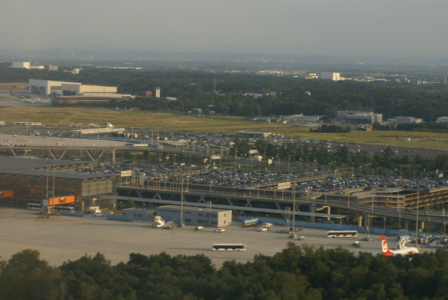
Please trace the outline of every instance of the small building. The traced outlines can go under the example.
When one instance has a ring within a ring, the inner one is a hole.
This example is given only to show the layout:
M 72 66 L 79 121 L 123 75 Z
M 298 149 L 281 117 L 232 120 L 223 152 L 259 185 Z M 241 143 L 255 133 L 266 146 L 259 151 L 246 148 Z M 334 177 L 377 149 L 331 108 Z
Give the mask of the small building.
M 155 98 L 160 98 L 160 87 L 156 87 L 155 94 Z
M 57 71 L 58 70 L 58 66 L 54 66 L 50 64 L 48 68 L 49 71 Z
M 191 110 L 191 114 L 202 114 L 203 112 L 201 108 L 192 108 Z
M 448 122 L 448 116 L 444 116 L 437 118 L 436 123 L 439 123 Z
M 319 77 L 317 73 L 310 73 L 304 77 L 306 78 L 304 79 L 317 79 Z
M 399 116 L 395 117 L 395 124 L 399 124 L 414 123 L 422 123 L 423 120 L 418 118 L 412 117 L 406 117 Z
M 145 91 L 145 96 L 148 97 L 152 97 L 152 91 Z
M 148 221 L 153 214 L 154 216 L 154 210 L 142 209 L 132 208 L 128 208 L 130 209 L 123 209 L 122 211 L 122 215 L 125 216 L 132 217 L 134 221 L 135 220 Z
M 222 227 L 230 225 L 232 221 L 232 210 L 224 210 L 212 209 L 193 207 L 187 207 L 183 206 L 183 223 L 186 225 L 201 226 Z M 175 223 L 180 223 L 180 214 L 181 206 L 168 205 L 170 206 L 162 206 L 157 209 L 157 215 L 160 216 L 167 222 L 171 221 Z
M 270 132 L 257 132 L 243 131 L 239 131 L 238 133 L 237 131 L 237 136 L 241 138 L 264 138 L 268 137 L 273 134 Z

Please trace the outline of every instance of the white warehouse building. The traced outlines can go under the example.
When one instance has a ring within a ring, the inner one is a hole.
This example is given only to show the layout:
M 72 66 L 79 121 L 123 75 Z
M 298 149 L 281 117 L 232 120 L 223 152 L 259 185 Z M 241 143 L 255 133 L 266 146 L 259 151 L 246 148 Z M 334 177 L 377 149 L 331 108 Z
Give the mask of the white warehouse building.
M 30 69 L 30 62 L 13 62 L 11 68 L 21 68 Z
M 326 72 L 321 72 L 321 77 L 319 78 L 324 79 L 329 79 L 335 81 L 339 81 L 340 79 L 340 73 Z
M 52 91 L 58 90 L 62 90 L 61 89 L 62 84 L 70 84 L 81 85 L 81 83 L 67 82 L 55 81 L 45 80 L 29 79 L 29 91 L 31 94 L 50 95 Z

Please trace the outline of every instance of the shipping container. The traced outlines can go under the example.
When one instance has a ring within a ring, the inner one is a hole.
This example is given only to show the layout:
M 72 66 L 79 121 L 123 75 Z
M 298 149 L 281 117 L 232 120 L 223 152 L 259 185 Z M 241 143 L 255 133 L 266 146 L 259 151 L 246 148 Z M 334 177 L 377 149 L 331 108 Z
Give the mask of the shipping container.
M 0 198 L 6 198 L 13 197 L 13 190 L 8 190 L 4 191 L 0 191 Z
M 75 196 L 62 196 L 64 197 L 60 197 L 50 198 L 48 200 L 48 205 L 51 206 L 65 204 L 70 203 L 74 203 L 75 201 Z

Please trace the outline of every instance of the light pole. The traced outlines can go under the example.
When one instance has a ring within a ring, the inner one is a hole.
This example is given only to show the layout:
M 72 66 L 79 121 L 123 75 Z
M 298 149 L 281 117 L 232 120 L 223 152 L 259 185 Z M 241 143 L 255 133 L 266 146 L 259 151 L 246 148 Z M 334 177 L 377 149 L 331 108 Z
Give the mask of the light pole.
M 418 187 L 417 191 L 416 208 L 417 208 L 416 223 L 416 228 L 415 245 L 417 249 L 418 247 L 418 221 L 419 205 L 418 207 L 419 203 L 419 190 L 420 190 Z

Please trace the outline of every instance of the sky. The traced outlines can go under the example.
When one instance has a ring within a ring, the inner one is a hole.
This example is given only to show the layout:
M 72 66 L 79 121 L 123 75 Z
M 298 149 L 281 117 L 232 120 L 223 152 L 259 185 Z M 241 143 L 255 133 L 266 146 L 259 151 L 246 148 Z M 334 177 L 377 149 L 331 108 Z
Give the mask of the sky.
M 0 17 L 0 50 L 21 50 L 28 49 L 43 50 L 60 48 L 68 52 L 78 49 L 102 51 L 117 50 L 189 52 L 257 53 L 278 54 L 309 54 L 394 55 L 407 54 L 414 55 L 427 54 L 448 55 L 448 41 L 446 37 L 448 4 L 447 0 L 374 0 L 165 0 L 6 0 L 1 4 Z

